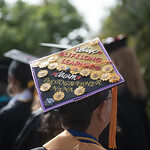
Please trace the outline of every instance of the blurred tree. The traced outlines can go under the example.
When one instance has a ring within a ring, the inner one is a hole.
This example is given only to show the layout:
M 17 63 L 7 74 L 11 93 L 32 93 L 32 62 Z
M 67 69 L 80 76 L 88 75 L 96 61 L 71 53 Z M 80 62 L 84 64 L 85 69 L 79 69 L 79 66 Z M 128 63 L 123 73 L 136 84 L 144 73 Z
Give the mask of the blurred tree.
M 150 12 L 150 1 L 148 0 L 118 0 L 118 1 L 117 5 L 113 8 L 110 9 L 110 14 L 104 21 L 101 30 L 101 34 L 103 37 L 114 36 L 118 35 L 119 34 L 126 34 L 129 38 L 129 45 L 134 49 L 135 49 L 141 64 L 145 69 L 145 73 L 144 75 L 147 86 L 149 91 L 150 91 L 150 42 L 150 18 L 149 20 Z M 149 106 L 150 108 L 150 103 Z M 149 114 L 150 116 L 150 111 Z
M 66 0 L 43 0 L 43 3 L 40 5 L 34 5 L 28 4 L 19 0 L 14 4 L 11 6 L 7 4 L 4 0 L 0 0 L 0 57 L 1 57 L 3 53 L 13 48 L 19 49 L 24 51 L 27 52 L 35 54 L 39 48 L 39 44 L 40 42 L 44 42 L 59 43 L 61 39 L 68 36 L 68 33 L 81 28 L 87 28 L 87 26 L 83 21 L 82 17 L 81 17 L 73 6 Z M 84 39 L 83 38 L 78 36 L 75 40 L 79 42 L 80 42 Z

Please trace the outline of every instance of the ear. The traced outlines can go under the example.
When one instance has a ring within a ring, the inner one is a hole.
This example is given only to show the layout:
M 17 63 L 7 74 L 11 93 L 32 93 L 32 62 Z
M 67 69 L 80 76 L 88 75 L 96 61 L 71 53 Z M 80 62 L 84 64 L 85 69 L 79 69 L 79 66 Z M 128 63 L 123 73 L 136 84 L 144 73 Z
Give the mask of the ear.
M 96 114 L 96 115 L 100 121 L 103 121 L 104 119 L 104 115 L 106 103 L 106 100 L 102 102 L 101 103 L 97 108 L 95 111 L 97 112 L 95 112 Z

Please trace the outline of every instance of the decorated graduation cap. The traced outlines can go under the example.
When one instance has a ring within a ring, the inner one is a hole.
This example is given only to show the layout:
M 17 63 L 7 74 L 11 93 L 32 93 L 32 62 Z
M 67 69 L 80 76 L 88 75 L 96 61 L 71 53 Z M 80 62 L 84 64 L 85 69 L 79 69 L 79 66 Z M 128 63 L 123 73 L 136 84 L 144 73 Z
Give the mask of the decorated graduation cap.
M 116 124 L 117 102 L 117 85 L 118 85 L 124 82 L 123 78 L 119 73 L 115 66 L 113 61 L 110 58 L 107 52 L 101 42 L 99 38 L 96 38 L 89 41 L 90 42 L 83 43 L 63 51 L 36 60 L 30 63 L 33 76 L 34 80 L 40 99 L 41 105 L 43 112 L 47 112 L 53 109 L 59 108 L 66 105 L 70 103 L 75 103 L 81 101 L 85 98 L 95 94 L 102 91 L 112 88 L 112 94 L 113 98 L 112 103 L 112 107 L 110 131 L 110 138 L 109 142 L 110 148 L 116 148 L 115 139 Z

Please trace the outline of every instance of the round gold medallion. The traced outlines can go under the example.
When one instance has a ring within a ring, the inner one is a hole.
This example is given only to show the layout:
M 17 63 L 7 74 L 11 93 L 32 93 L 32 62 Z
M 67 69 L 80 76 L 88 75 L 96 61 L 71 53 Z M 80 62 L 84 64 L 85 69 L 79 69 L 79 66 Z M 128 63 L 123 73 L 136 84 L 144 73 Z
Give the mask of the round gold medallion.
M 73 68 L 72 70 L 72 67 L 70 73 L 72 74 L 76 74 L 80 72 L 80 69 L 76 68 Z
M 91 71 L 90 69 L 84 69 L 80 71 L 80 73 L 82 76 L 86 76 L 90 75 Z
M 58 91 L 60 92 L 56 92 L 53 96 L 53 98 L 55 101 L 59 101 L 63 99 L 65 95 L 64 92 Z
M 120 76 L 116 74 L 111 74 L 111 76 L 109 80 L 110 83 L 116 82 L 120 80 Z
M 55 69 L 58 65 L 58 63 L 50 63 L 48 66 L 49 69 L 51 70 Z
M 82 86 L 80 86 L 74 90 L 74 94 L 77 95 L 81 95 L 85 92 L 85 88 Z
M 91 79 L 96 80 L 100 78 L 100 73 L 97 71 L 92 71 L 91 76 L 90 74 Z
M 49 62 L 47 61 L 43 61 L 41 62 L 40 62 L 39 66 L 40 68 L 44 68 L 48 66 L 49 64 Z
M 106 73 L 102 74 L 100 78 L 102 81 L 106 81 L 109 80 L 110 76 L 111 78 L 111 74 L 109 73 Z
M 67 65 L 62 64 L 58 66 L 57 69 L 59 71 L 65 70 L 67 67 Z
M 106 73 L 110 73 L 113 69 L 113 66 L 111 65 L 107 65 L 102 68 L 102 72 Z
M 39 61 L 35 61 L 31 63 L 31 66 L 34 67 L 38 67 L 39 65 Z
M 39 71 L 37 76 L 40 78 L 45 77 L 48 73 L 48 71 L 46 70 L 43 70 Z
M 50 89 L 51 85 L 52 84 L 46 83 L 45 83 L 41 85 L 40 90 L 43 91 L 48 91 Z
M 58 60 L 58 56 L 56 55 L 49 57 L 48 60 L 50 63 L 53 62 L 54 62 Z

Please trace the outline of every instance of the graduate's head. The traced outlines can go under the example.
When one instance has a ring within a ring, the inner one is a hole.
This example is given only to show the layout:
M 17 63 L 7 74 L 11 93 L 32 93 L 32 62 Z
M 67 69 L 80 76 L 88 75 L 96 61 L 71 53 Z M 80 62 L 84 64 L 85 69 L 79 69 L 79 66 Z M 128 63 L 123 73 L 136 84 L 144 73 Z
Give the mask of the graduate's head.
M 126 86 L 131 93 L 134 97 L 139 97 L 143 99 L 146 97 L 147 91 L 143 78 L 141 68 L 136 55 L 135 51 L 131 49 L 130 48 L 127 43 L 127 38 L 128 37 L 119 35 L 116 37 L 109 37 L 105 40 L 104 45 L 110 56 L 111 56 L 112 60 L 114 60 L 117 67 L 119 71 L 123 76 L 126 82 Z M 122 90 L 122 88 L 119 89 Z
M 16 94 L 18 92 L 26 88 L 27 88 L 28 84 L 28 83 L 32 78 L 31 72 L 30 70 L 30 66 L 24 63 L 14 60 L 13 60 L 9 67 L 8 72 L 8 93 Z
M 68 104 L 64 106 L 60 107 L 59 111 L 60 113 L 62 126 L 67 129 L 68 128 L 74 129 L 85 132 L 89 127 L 91 125 L 94 127 L 92 124 L 94 120 L 95 128 L 97 127 L 95 126 L 99 126 L 98 130 L 104 129 L 108 124 L 110 120 L 111 104 L 111 100 L 112 98 L 110 89 L 105 91 L 101 92 L 88 97 L 76 102 Z

